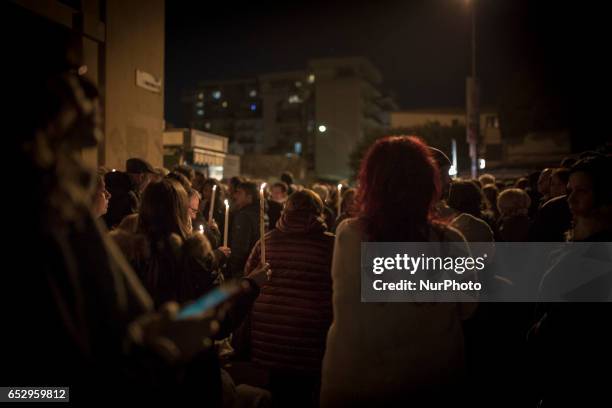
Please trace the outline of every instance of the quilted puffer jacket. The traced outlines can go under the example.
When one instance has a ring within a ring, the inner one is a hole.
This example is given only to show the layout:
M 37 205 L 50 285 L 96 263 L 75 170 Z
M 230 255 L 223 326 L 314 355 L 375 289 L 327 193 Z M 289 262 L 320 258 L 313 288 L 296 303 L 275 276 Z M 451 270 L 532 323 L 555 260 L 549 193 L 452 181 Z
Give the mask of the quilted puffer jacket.
M 276 228 L 265 235 L 266 260 L 271 266 L 272 278 L 264 284 L 254 306 L 251 317 L 251 336 L 252 360 L 266 368 L 313 374 L 319 374 L 324 353 L 327 332 L 332 320 L 332 294 L 331 265 L 334 241 L 334 234 L 327 233 L 323 219 L 311 213 L 299 211 L 283 212 Z M 260 245 L 256 244 L 246 265 L 246 276 L 260 264 Z

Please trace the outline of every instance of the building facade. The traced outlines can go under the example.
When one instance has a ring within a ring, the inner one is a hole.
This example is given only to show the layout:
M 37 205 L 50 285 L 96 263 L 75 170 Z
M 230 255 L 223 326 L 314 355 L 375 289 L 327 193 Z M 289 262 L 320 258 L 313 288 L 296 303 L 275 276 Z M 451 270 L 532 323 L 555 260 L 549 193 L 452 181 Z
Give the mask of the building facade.
M 379 89 L 383 79 L 377 69 L 365 58 L 352 58 L 318 59 L 309 61 L 307 68 L 303 70 L 264 74 L 256 78 L 232 81 L 203 82 L 197 89 L 186 93 L 183 98 L 186 116 L 185 122 L 194 128 L 227 136 L 230 144 L 230 151 L 237 154 L 273 154 L 304 159 L 310 177 L 335 180 L 349 177 L 349 155 L 364 133 L 369 130 L 390 125 L 390 112 L 397 109 L 391 98 L 384 96 Z
M 349 157 L 356 145 L 367 132 L 390 126 L 389 112 L 398 108 L 390 98 L 384 96 L 380 90 L 382 79 L 380 72 L 365 58 L 355 58 L 312 59 L 309 64 L 315 86 L 315 119 L 317 126 L 315 142 L 315 171 L 319 178 L 334 180 L 346 179 L 350 176 Z
M 39 1 L 16 0 L 10 3 L 11 13 L 21 20 L 19 26 L 39 28 L 45 26 L 42 32 L 49 31 L 49 36 L 41 35 L 41 42 L 52 41 L 56 32 L 62 32 L 76 39 L 71 45 L 70 52 L 76 54 L 82 65 L 78 72 L 96 84 L 100 92 L 103 109 L 103 128 L 104 138 L 98 147 L 82 150 L 84 162 L 92 167 L 104 166 L 123 170 L 127 157 L 142 157 L 156 166 L 161 166 L 163 157 L 162 136 L 164 125 L 163 78 L 164 74 L 164 0 L 136 0 L 127 2 L 117 0 Z
M 240 166 L 240 157 L 233 155 L 228 155 L 228 138 L 211 133 L 187 128 L 167 129 L 163 135 L 164 157 L 164 167 L 171 169 L 177 165 L 186 164 L 197 170 L 201 171 L 208 177 L 212 177 L 219 180 L 238 175 Z
M 450 108 L 446 109 L 422 109 L 391 112 L 391 126 L 395 128 L 421 126 L 427 123 L 438 123 L 444 126 L 465 126 L 466 122 L 466 114 L 464 109 L 458 108 Z M 481 140 L 479 146 L 479 157 L 486 159 L 486 167 L 496 167 L 502 165 L 505 159 L 504 152 L 499 124 L 499 119 L 496 110 L 491 108 L 482 108 L 480 114 L 480 132 Z

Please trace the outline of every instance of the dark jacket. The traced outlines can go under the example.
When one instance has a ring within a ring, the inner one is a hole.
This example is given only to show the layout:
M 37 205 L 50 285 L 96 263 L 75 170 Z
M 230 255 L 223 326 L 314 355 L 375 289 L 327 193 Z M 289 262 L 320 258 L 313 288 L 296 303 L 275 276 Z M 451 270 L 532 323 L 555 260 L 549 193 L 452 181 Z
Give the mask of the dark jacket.
M 20 274 L 12 274 L 15 279 L 6 281 L 6 287 L 16 295 L 12 305 L 21 304 L 16 310 L 4 309 L 9 318 L 5 320 L 12 328 L 6 335 L 5 351 L 2 355 L 3 367 L 0 378 L 4 384 L 63 384 L 71 387 L 71 401 L 89 401 L 92 397 L 109 404 L 112 398 L 141 403 L 170 403 L 178 398 L 185 403 L 204 393 L 210 406 L 221 406 L 221 386 L 218 360 L 212 349 L 205 351 L 189 364 L 171 365 L 151 350 L 135 345 L 129 341 L 128 324 L 144 314 L 153 311 L 153 303 L 131 268 L 105 231 L 83 208 L 77 220 L 68 222 L 55 217 L 52 230 L 36 225 L 28 225 L 29 244 L 41 249 L 34 257 L 29 246 L 18 247 L 12 254 L 20 259 Z M 99 392 L 99 387 L 102 382 L 113 389 L 113 397 Z M 23 301 L 25 292 L 29 301 Z M 40 203 L 47 202 L 41 197 Z
M 566 241 L 565 232 L 571 228 L 572 216 L 567 200 L 567 196 L 563 195 L 549 200 L 539 209 L 531 226 L 529 235 L 530 241 L 539 242 L 562 242 Z
M 253 308 L 251 326 L 252 360 L 268 368 L 313 374 L 319 374 L 324 353 L 327 332 L 332 320 L 332 294 L 331 265 L 334 241 L 334 235 L 325 232 L 325 226 L 322 219 L 307 213 L 292 212 L 283 214 L 275 229 L 266 234 L 266 261 L 271 265 L 272 279 L 264 284 Z M 260 263 L 260 246 L 256 244 L 245 269 L 246 274 L 252 272 Z
M 203 235 L 195 233 L 184 241 L 177 235 L 172 235 L 156 243 L 152 243 L 147 237 L 141 234 L 133 234 L 118 230 L 110 233 L 134 269 L 157 306 L 169 301 L 183 303 L 194 300 L 208 291 L 213 287 L 217 276 L 214 270 L 214 260 L 209 244 Z
M 540 292 L 551 300 L 569 273 L 591 274 L 595 278 L 582 285 L 581 289 L 588 289 L 590 301 L 572 301 L 540 303 L 537 308 L 536 315 L 537 322 L 532 329 L 528 338 L 533 366 L 530 370 L 535 379 L 532 383 L 536 386 L 537 399 L 543 401 L 542 406 L 596 406 L 609 397 L 609 377 L 601 374 L 607 371 L 612 361 L 612 333 L 609 322 L 612 311 L 612 303 L 604 301 L 610 297 L 611 280 L 608 274 L 597 274 L 598 270 L 589 264 L 594 260 L 598 262 L 605 261 L 608 265 L 612 262 L 611 251 L 606 249 L 612 241 L 612 230 L 606 230 L 588 237 L 580 242 L 606 242 L 585 252 L 577 251 L 584 260 L 584 267 L 578 271 L 574 266 L 576 262 L 570 251 L 556 261 L 547 272 L 542 280 L 540 287 Z M 570 300 L 575 296 L 574 300 L 580 300 L 582 290 L 573 290 L 565 293 L 559 292 L 564 300 Z
M 105 182 L 106 188 L 111 195 L 108 205 L 108 211 L 103 217 L 104 221 L 108 229 L 113 229 L 128 215 L 137 213 L 140 205 L 140 197 L 134 190 L 133 186 L 128 174 L 118 171 L 110 172 L 105 175 Z
M 516 216 L 501 217 L 497 224 L 495 240 L 501 242 L 525 242 L 529 240 L 529 219 L 527 215 L 518 215 Z
M 259 228 L 259 203 L 254 203 L 238 210 L 234 213 L 230 223 L 229 239 L 229 246 L 232 252 L 229 258 L 226 278 L 238 278 L 244 276 L 244 267 L 251 251 L 256 242 L 258 241 L 260 233 Z
M 283 205 L 279 203 L 272 200 L 267 200 L 267 212 L 269 219 L 269 228 L 270 230 L 275 228 L 277 223 L 281 216 L 283 208 Z
M 325 205 L 324 208 L 324 218 L 326 226 L 327 231 L 335 231 L 337 223 L 336 220 L 337 217 L 335 211 L 331 208 L 330 207 Z

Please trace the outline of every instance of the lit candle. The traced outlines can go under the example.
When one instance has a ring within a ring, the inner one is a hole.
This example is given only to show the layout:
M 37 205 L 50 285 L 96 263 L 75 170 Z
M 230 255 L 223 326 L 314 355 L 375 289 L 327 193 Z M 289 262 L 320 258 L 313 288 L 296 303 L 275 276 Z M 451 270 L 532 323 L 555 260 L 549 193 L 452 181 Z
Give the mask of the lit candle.
M 342 184 L 338 184 L 337 187 L 337 216 L 339 217 L 341 214 L 341 196 Z
M 213 218 L 213 214 L 215 202 L 215 198 L 217 186 L 215 185 L 213 185 L 211 199 L 209 209 L 209 214 L 208 221 L 211 222 Z
M 204 234 L 204 228 L 202 224 L 200 224 L 199 227 L 199 233 Z
M 265 233 L 265 221 L 264 217 L 265 203 L 264 191 L 267 183 L 263 183 L 260 188 L 260 240 L 261 258 L 261 262 L 263 266 L 266 262 L 265 243 L 264 237 Z
M 229 203 L 227 199 L 224 200 L 225 206 L 225 214 L 224 231 L 224 235 L 223 246 L 227 248 L 228 242 L 228 236 L 229 216 Z

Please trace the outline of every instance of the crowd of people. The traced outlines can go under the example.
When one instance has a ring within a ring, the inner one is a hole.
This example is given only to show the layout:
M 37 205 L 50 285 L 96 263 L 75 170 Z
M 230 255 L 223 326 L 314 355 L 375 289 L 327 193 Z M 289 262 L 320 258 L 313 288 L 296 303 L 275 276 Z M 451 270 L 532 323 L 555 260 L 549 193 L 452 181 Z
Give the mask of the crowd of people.
M 300 184 L 287 172 L 277 179 L 253 180 L 237 177 L 221 182 L 182 164 L 172 169 L 155 168 L 140 157 L 128 159 L 123 170 L 100 169 L 97 174 L 86 170 L 76 152 L 98 141 L 96 90 L 82 77 L 65 70 L 34 83 L 45 96 L 44 110 L 32 113 L 14 151 L 22 164 L 22 181 L 13 191 L 26 198 L 15 212 L 28 215 L 16 234 L 13 256 L 19 260 L 19 272 L 11 273 L 5 286 L 23 296 L 6 321 L 10 331 L 3 355 L 3 384 L 70 385 L 73 400 L 115 400 L 118 394 L 132 401 L 199 401 L 206 406 L 418 406 L 450 403 L 477 406 L 552 406 L 597 397 L 610 401 L 604 387 L 610 354 L 608 304 L 361 303 L 360 258 L 362 242 L 453 242 L 468 248 L 471 242 L 612 241 L 612 159 L 609 151 L 586 152 L 518 180 L 499 180 L 487 173 L 474 180 L 449 178 L 449 157 L 412 135 L 381 138 L 367 152 L 354 185 Z M 230 280 L 241 282 L 242 293 L 209 313 L 190 319 L 177 319 L 178 309 Z M 234 384 L 230 367 L 237 361 L 249 361 L 266 372 L 265 385 Z M 262 219 L 260 185 L 267 182 Z M 264 264 L 260 246 L 262 222 L 266 252 Z M 231 208 L 226 226 L 225 199 Z

